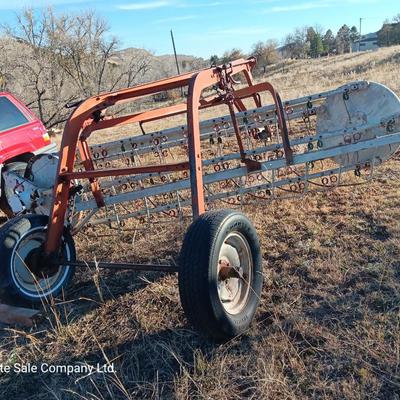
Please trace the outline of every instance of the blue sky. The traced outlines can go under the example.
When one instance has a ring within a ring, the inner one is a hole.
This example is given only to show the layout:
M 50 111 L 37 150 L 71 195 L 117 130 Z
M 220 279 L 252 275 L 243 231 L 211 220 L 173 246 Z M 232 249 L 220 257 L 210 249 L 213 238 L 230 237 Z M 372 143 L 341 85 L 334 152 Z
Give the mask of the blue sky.
M 245 1 L 235 0 L 102 0 L 17 0 L 13 2 L 9 0 L 0 0 L 0 24 L 13 24 L 16 12 L 27 5 L 38 9 L 52 4 L 56 12 L 77 12 L 88 9 L 95 10 L 109 22 L 111 33 L 120 38 L 122 47 L 140 47 L 148 49 L 159 55 L 173 52 L 168 30 L 173 29 L 178 53 L 207 57 L 213 54 L 222 54 L 224 50 L 237 47 L 249 52 L 252 44 L 259 40 L 276 39 L 280 41 L 297 26 L 320 24 L 324 29 L 331 28 L 335 33 L 343 23 L 359 26 L 359 18 L 362 17 L 362 31 L 366 33 L 378 30 L 385 18 L 391 18 L 400 12 L 400 2 L 396 0 L 252 0 Z

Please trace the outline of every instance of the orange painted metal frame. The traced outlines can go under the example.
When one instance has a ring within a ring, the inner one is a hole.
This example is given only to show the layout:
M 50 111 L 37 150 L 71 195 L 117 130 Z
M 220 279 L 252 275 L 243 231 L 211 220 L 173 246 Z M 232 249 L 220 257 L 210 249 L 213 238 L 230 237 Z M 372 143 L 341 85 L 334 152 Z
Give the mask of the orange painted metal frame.
M 98 177 L 129 175 L 150 172 L 164 172 L 185 170 L 190 169 L 191 190 L 193 215 L 196 217 L 205 212 L 199 120 L 199 110 L 224 103 L 223 97 L 216 95 L 201 98 L 203 91 L 213 86 L 223 89 L 220 84 L 224 80 L 223 73 L 227 68 L 215 67 L 133 87 L 114 92 L 103 94 L 89 98 L 77 107 L 66 123 L 61 144 L 58 172 L 55 185 L 53 205 L 49 220 L 45 252 L 48 256 L 57 254 L 61 240 L 68 203 L 72 179 L 89 179 L 94 197 L 98 207 L 104 206 L 103 195 L 97 181 Z M 86 141 L 92 132 L 101 129 L 119 126 L 135 122 L 143 123 L 187 112 L 189 162 L 115 169 L 108 169 L 96 170 Z M 111 119 L 101 119 L 101 112 L 111 106 L 168 90 L 185 87 L 189 88 L 187 102 L 180 104 Z M 261 106 L 259 91 L 268 90 L 272 95 L 277 106 L 278 120 L 281 130 L 286 127 L 282 109 L 278 109 L 279 97 L 270 84 L 253 85 L 252 72 L 255 65 L 255 58 L 235 60 L 229 66 L 229 76 L 240 73 L 244 74 L 248 86 L 235 92 L 234 106 L 240 111 L 246 110 L 242 99 L 252 97 L 257 107 Z M 74 168 L 76 153 L 76 148 L 78 148 L 85 171 L 75 172 Z

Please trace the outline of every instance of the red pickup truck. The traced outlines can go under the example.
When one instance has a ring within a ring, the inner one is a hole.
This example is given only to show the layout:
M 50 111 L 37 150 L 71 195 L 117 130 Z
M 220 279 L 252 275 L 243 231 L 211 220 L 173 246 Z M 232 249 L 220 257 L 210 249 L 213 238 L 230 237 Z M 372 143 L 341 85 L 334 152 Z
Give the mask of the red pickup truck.
M 0 176 L 3 170 L 21 171 L 22 176 L 29 160 L 37 154 L 57 152 L 56 145 L 52 143 L 44 125 L 22 102 L 9 93 L 5 92 L 0 92 Z M 4 181 L 2 177 L 0 191 L 0 209 L 11 217 L 12 214 L 5 195 Z

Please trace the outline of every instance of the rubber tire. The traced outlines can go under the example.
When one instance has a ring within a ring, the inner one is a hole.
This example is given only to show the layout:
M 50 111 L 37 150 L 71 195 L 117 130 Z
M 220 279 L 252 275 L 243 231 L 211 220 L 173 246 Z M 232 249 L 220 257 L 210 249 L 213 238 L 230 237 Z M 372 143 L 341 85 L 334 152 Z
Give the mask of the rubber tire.
M 23 292 L 16 283 L 13 278 L 11 265 L 13 250 L 18 243 L 19 239 L 33 228 L 43 227 L 47 227 L 48 221 L 48 217 L 43 215 L 26 214 L 12 219 L 0 228 L 0 250 L 1 264 L 0 268 L 1 280 L 0 284 L 6 297 L 14 301 L 19 302 L 33 304 L 40 304 L 47 301 L 51 297 L 57 297 L 68 285 L 71 281 L 75 271 L 75 267 L 69 266 L 68 272 L 60 282 L 63 282 L 55 290 L 50 289 L 48 294 L 44 295 L 44 293 L 30 295 Z M 73 239 L 67 228 L 63 234 L 63 244 L 69 247 L 70 253 L 70 262 L 76 261 L 76 251 Z
M 261 252 L 257 233 L 251 222 L 241 213 L 226 209 L 205 213 L 195 220 L 189 228 L 185 236 L 179 259 L 179 289 L 181 302 L 187 318 L 196 329 L 207 336 L 220 340 L 228 339 L 236 336 L 247 330 L 255 314 L 261 295 L 263 281 Z M 217 282 L 217 270 L 219 250 L 227 235 L 232 231 L 240 232 L 248 242 L 253 260 L 253 275 L 248 301 L 243 310 L 237 315 L 228 314 L 223 307 L 218 295 Z
M 13 163 L 6 164 L 1 171 L 1 186 L 0 205 L 0 209 L 6 214 L 8 218 L 13 218 L 14 214 L 7 200 L 7 194 L 3 177 L 2 173 L 6 171 L 19 171 L 23 172 L 19 176 L 24 177 L 27 165 L 29 165 L 25 162 L 11 162 Z M 8 193 L 10 196 L 13 193 Z

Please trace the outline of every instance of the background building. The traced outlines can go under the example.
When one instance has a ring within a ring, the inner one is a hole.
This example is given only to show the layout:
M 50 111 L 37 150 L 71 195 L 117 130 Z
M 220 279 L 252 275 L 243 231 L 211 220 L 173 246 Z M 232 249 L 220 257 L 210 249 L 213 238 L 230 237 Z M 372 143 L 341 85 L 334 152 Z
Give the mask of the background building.
M 354 41 L 352 44 L 352 51 L 354 52 L 361 51 L 374 50 L 379 48 L 378 39 L 378 35 L 375 31 L 375 33 L 371 33 L 364 35 L 359 39 Z

